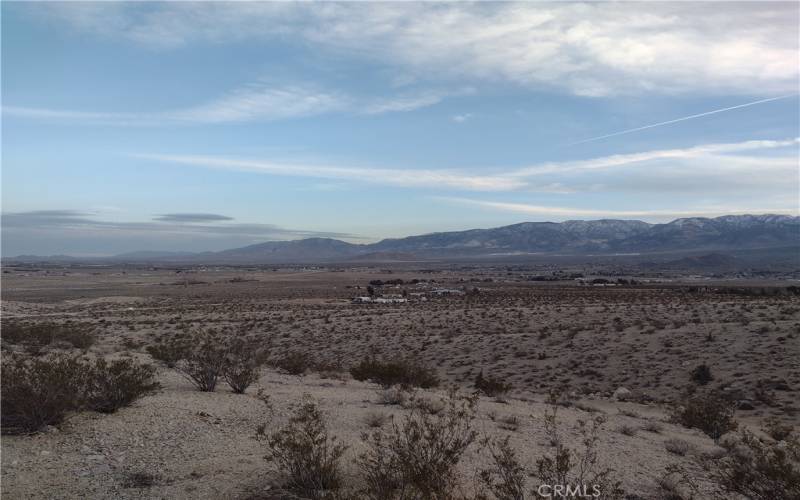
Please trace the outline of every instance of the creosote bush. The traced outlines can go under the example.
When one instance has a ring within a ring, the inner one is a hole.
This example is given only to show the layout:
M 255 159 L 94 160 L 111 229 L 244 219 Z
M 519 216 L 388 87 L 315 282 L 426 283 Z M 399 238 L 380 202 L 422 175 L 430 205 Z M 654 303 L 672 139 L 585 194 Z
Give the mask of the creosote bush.
M 401 423 L 393 422 L 388 430 L 379 430 L 361 435 L 369 448 L 359 456 L 358 461 L 366 483 L 364 494 L 366 498 L 377 500 L 449 499 L 457 485 L 456 468 L 465 450 L 475 440 L 477 433 L 472 429 L 477 397 L 462 397 L 451 391 L 445 403 L 446 408 L 434 415 L 417 405 L 413 406 Z
M 195 337 L 194 346 L 187 351 L 183 358 L 178 360 L 175 365 L 175 369 L 185 378 L 197 387 L 201 392 L 214 392 L 219 379 L 223 374 L 226 362 L 226 353 L 219 338 L 211 333 L 201 333 Z
M 688 397 L 684 404 L 672 410 L 671 415 L 671 420 L 686 427 L 700 429 L 714 440 L 718 440 L 722 435 L 736 429 L 737 424 L 733 417 L 735 412 L 735 403 L 715 392 L 698 392 Z
M 507 436 L 503 439 L 491 440 L 487 438 L 482 442 L 491 458 L 491 465 L 479 472 L 479 478 L 483 487 L 497 500 L 525 500 L 526 473 L 525 468 L 520 463 L 515 451 L 509 442 L 510 438 Z M 487 498 L 484 494 L 479 498 Z
M 40 352 L 43 347 L 61 342 L 79 349 L 87 349 L 94 344 L 96 337 L 90 326 L 84 325 L 62 325 L 50 323 L 40 323 L 31 325 L 13 322 L 7 322 L 2 325 L 2 340 L 4 344 L 16 344 L 25 346 L 28 351 L 35 353 Z
M 709 366 L 705 364 L 701 364 L 694 368 L 691 374 L 691 380 L 700 385 L 706 385 L 713 380 L 713 376 L 711 370 Z
M 770 500 L 779 499 L 796 500 L 800 499 L 800 441 L 796 438 L 780 442 L 763 442 L 751 432 L 742 429 L 737 439 L 727 441 L 722 444 L 727 453 L 721 458 L 709 462 L 713 479 L 728 492 L 735 492 L 754 500 Z
M 340 466 L 340 459 L 348 448 L 329 435 L 323 412 L 313 400 L 305 395 L 304 400 L 291 417 L 288 424 L 273 434 L 266 434 L 265 426 L 259 427 L 257 438 L 266 442 L 269 449 L 268 459 L 274 462 L 287 476 L 287 487 L 294 492 L 313 499 L 329 498 L 332 492 L 340 488 L 342 481 Z
M 271 363 L 275 367 L 285 371 L 291 375 L 302 375 L 313 368 L 316 365 L 314 360 L 308 353 L 297 351 L 291 351 L 272 360 Z
M 267 348 L 241 337 L 224 338 L 213 331 L 199 331 L 188 335 L 151 345 L 147 349 L 151 356 L 163 362 L 169 367 L 174 369 L 201 391 L 206 392 L 214 392 L 221 377 L 235 393 L 243 394 L 249 386 L 258 379 L 261 367 L 265 361 Z
M 560 433 L 557 415 L 560 396 L 559 391 L 551 391 L 548 400 L 548 408 L 545 413 L 545 430 L 554 449 L 552 454 L 541 457 L 536 461 L 536 476 L 541 480 L 541 484 L 577 487 L 587 486 L 590 494 L 597 494 L 593 497 L 604 500 L 621 499 L 624 495 L 620 481 L 614 478 L 612 468 L 601 468 L 598 458 L 597 449 L 599 433 L 606 420 L 604 416 L 596 416 L 589 422 L 582 420 L 578 421 L 582 447 L 574 450 L 566 446 Z
M 234 339 L 228 349 L 226 355 L 222 374 L 224 379 L 234 392 L 238 394 L 243 394 L 251 384 L 258 380 L 260 373 L 260 369 L 264 362 L 264 353 L 259 350 L 252 344 L 242 339 Z
M 3 434 L 31 433 L 38 431 L 48 425 L 56 425 L 63 422 L 68 413 L 83 408 L 86 400 L 85 382 L 90 376 L 89 366 L 75 357 L 63 355 L 50 355 L 45 357 L 29 359 L 19 356 L 14 356 L 4 359 L 2 365 L 2 391 L 0 395 L 2 410 L 0 418 Z
M 396 385 L 425 388 L 431 388 L 439 385 L 439 377 L 434 370 L 417 362 L 408 360 L 384 361 L 379 360 L 372 355 L 361 360 L 358 364 L 351 367 L 350 372 L 354 379 L 361 381 L 369 380 L 379 384 L 386 388 Z
M 474 387 L 486 395 L 490 397 L 500 396 L 505 394 L 511 390 L 511 384 L 503 381 L 490 375 L 484 376 L 482 369 L 477 376 L 474 383 Z
M 103 413 L 112 413 L 123 407 L 127 406 L 141 397 L 158 389 L 161 385 L 155 381 L 155 370 L 153 366 L 139 364 L 130 359 L 120 359 L 109 362 L 99 357 L 90 368 L 90 376 L 88 380 L 87 403 L 90 409 Z
M 52 354 L 41 358 L 27 358 L 20 356 L 12 356 L 2 361 L 2 390 L 0 397 L 2 408 L 2 430 L 3 434 L 36 432 L 48 425 L 56 425 L 64 421 L 69 412 L 92 410 L 109 413 L 129 404 L 160 387 L 154 380 L 154 368 L 125 359 L 108 362 L 102 359 L 87 361 L 77 357 L 64 354 Z

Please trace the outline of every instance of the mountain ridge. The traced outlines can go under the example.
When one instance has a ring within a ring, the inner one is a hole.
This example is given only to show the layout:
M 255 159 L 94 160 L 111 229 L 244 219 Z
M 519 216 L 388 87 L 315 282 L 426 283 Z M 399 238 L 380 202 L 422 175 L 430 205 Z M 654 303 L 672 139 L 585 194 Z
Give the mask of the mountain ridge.
M 403 255 L 409 258 L 477 257 L 494 255 L 566 253 L 576 255 L 626 253 L 648 253 L 670 251 L 718 251 L 800 246 L 800 217 L 774 214 L 749 215 L 729 215 L 712 218 L 696 217 L 676 219 L 667 223 L 654 224 L 636 220 L 608 219 L 555 222 L 525 222 L 492 228 L 430 233 L 399 238 L 390 238 L 368 244 L 355 244 L 329 238 L 313 238 L 283 241 L 271 241 L 215 252 L 162 252 L 146 250 L 121 254 L 103 259 L 111 261 L 242 263 L 293 263 L 343 261 L 378 255 Z

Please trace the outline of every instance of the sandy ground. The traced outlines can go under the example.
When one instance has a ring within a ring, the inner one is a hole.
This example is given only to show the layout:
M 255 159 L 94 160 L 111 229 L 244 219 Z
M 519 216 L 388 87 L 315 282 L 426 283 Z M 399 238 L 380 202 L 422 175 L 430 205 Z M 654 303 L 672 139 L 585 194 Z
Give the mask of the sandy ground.
M 480 369 L 514 385 L 507 405 L 482 398 L 476 428 L 484 435 L 512 434 L 514 445 L 530 468 L 549 447 L 542 427 L 543 396 L 549 388 L 564 386 L 587 406 L 601 410 L 608 418 L 599 448 L 602 463 L 617 470 L 627 492 L 653 499 L 654 483 L 669 463 L 683 464 L 702 482 L 705 473 L 685 458 L 666 452 L 664 441 L 675 436 L 692 444 L 694 454 L 713 451 L 715 445 L 701 433 L 663 423 L 661 434 L 639 430 L 631 437 L 618 431 L 624 425 L 640 428 L 647 420 L 664 420 L 664 404 L 681 399 L 693 367 L 706 362 L 715 377 L 709 386 L 729 392 L 743 404 L 735 419 L 757 429 L 768 415 L 796 425 L 800 420 L 800 298 L 793 296 L 758 296 L 686 291 L 699 280 L 601 288 L 581 287 L 569 282 L 530 282 L 528 273 L 492 267 L 476 269 L 407 270 L 357 269 L 338 271 L 319 269 L 66 269 L 57 270 L 5 269 L 2 278 L 2 321 L 67 324 L 95 332 L 98 341 L 86 352 L 91 356 L 131 355 L 149 362 L 148 344 L 201 328 L 261 339 L 277 358 L 292 350 L 308 353 L 318 361 L 340 363 L 345 368 L 371 351 L 391 357 L 403 353 L 435 367 L 445 382 L 469 388 Z M 264 422 L 273 430 L 285 422 L 291 407 L 307 392 L 328 412 L 332 432 L 351 446 L 345 461 L 348 482 L 357 481 L 352 458 L 359 454 L 366 415 L 376 411 L 399 417 L 408 410 L 378 404 L 376 386 L 359 382 L 288 376 L 270 370 L 244 395 L 234 395 L 224 388 L 212 394 L 198 392 L 175 373 L 162 367 L 158 375 L 165 389 L 113 415 L 80 413 L 58 428 L 33 436 L 2 437 L 2 493 L 8 498 L 241 498 L 274 490 L 282 479 L 264 458 L 265 448 L 254 439 L 255 427 Z M 356 305 L 349 299 L 365 294 L 370 280 L 404 279 L 404 285 L 381 287 L 380 293 L 425 293 L 438 288 L 458 288 L 471 293 L 386 305 Z M 475 484 L 475 470 L 483 465 L 476 446 L 469 450 L 461 467 L 465 488 Z M 576 440 L 575 423 L 593 415 L 575 407 L 560 410 L 564 433 Z M 610 395 L 621 386 L 631 390 L 639 403 L 613 401 Z M 130 480 L 135 473 L 156 475 L 154 485 L 134 488 Z M 254 395 L 260 386 L 270 395 L 276 412 L 272 416 Z M 502 418 L 517 414 L 520 428 L 512 432 L 501 428 Z
M 5 436 L 2 441 L 2 494 L 7 498 L 243 498 L 250 494 L 274 491 L 281 481 L 280 474 L 264 459 L 265 447 L 254 439 L 256 426 L 265 422 L 273 430 L 285 422 L 293 407 L 305 393 L 318 401 L 328 416 L 331 433 L 351 445 L 344 461 L 348 486 L 357 486 L 357 473 L 351 459 L 364 449 L 359 435 L 369 429 L 365 421 L 369 413 L 378 412 L 400 418 L 409 410 L 377 403 L 379 387 L 367 383 L 322 379 L 315 376 L 298 377 L 268 372 L 243 395 L 232 394 L 225 386 L 215 393 L 200 393 L 173 372 L 165 370 L 160 373 L 163 390 L 113 414 L 79 413 L 57 429 L 33 436 Z M 649 497 L 665 467 L 674 462 L 689 466 L 690 459 L 667 453 L 663 443 L 668 438 L 681 438 L 692 445 L 695 453 L 714 450 L 715 444 L 701 433 L 662 422 L 662 431 L 657 434 L 641 430 L 631 437 L 617 431 L 623 424 L 639 428 L 648 420 L 662 421 L 663 413 L 658 407 L 589 399 L 579 404 L 597 408 L 607 416 L 599 447 L 600 463 L 615 469 L 627 492 Z M 542 425 L 545 403 L 511 399 L 502 404 L 485 397 L 480 399 L 475 427 L 483 437 L 510 434 L 523 462 L 532 465 L 541 454 L 551 452 Z M 564 434 L 572 446 L 577 445 L 576 420 L 591 418 L 593 414 L 576 408 L 560 408 L 559 416 Z M 467 490 L 475 483 L 475 470 L 485 465 L 476 443 L 466 454 L 459 470 Z M 157 476 L 154 486 L 142 488 L 129 486 L 130 474 L 143 472 Z M 275 412 L 271 415 L 255 394 L 259 386 L 269 394 Z M 516 431 L 501 429 L 501 419 L 515 414 L 521 423 Z M 444 397 L 438 391 L 420 391 L 426 398 Z M 620 408 L 640 415 L 634 418 L 619 413 Z

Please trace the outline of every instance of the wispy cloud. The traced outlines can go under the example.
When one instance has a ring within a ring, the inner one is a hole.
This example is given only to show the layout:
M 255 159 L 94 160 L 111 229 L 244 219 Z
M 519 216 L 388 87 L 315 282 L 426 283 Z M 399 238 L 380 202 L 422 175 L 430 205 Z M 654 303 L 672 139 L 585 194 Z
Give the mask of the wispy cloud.
M 505 191 L 523 188 L 526 184 L 520 180 L 507 177 L 473 174 L 450 170 L 400 169 L 371 168 L 283 163 L 237 159 L 209 156 L 142 154 L 136 157 L 191 166 L 219 169 L 234 170 L 285 176 L 322 178 L 327 179 L 340 179 L 377 184 L 405 187 L 439 188 L 484 191 Z
M 235 220 L 231 217 L 217 214 L 204 213 L 172 213 L 168 214 L 162 214 L 153 218 L 154 221 L 169 222 L 189 223 L 212 222 L 228 221 Z
M 188 237 L 193 236 L 207 238 L 215 237 L 246 238 L 257 240 L 280 239 L 292 239 L 310 237 L 323 237 L 357 239 L 358 236 L 346 233 L 310 231 L 284 228 L 274 224 L 244 223 L 231 222 L 234 218 L 213 214 L 198 214 L 192 213 L 166 214 L 157 217 L 152 221 L 133 222 L 129 221 L 113 221 L 98 219 L 94 214 L 71 210 L 45 210 L 37 211 L 2 213 L 3 232 L 9 231 L 15 234 L 42 232 L 54 236 L 61 230 L 79 234 L 108 237 L 120 236 L 131 237 L 138 235 L 148 236 L 157 235 L 161 237 Z
M 139 158 L 197 167 L 244 171 L 272 175 L 342 180 L 399 187 L 475 191 L 523 191 L 559 194 L 628 190 L 635 185 L 644 190 L 649 182 L 652 189 L 662 188 L 691 190 L 699 187 L 709 192 L 719 192 L 736 188 L 762 192 L 770 189 L 785 190 L 798 175 L 797 162 L 797 149 L 800 139 L 781 140 L 755 140 L 736 143 L 708 144 L 679 149 L 659 150 L 601 157 L 578 161 L 548 162 L 510 170 L 492 169 L 495 173 L 487 174 L 487 169 L 465 169 L 373 168 L 281 162 L 195 155 L 140 154 Z M 780 150 L 784 154 L 751 156 L 762 150 Z
M 744 151 L 785 148 L 800 145 L 800 138 L 783 140 L 755 140 L 732 143 L 708 144 L 681 149 L 659 150 L 628 154 L 614 155 L 586 160 L 566 162 L 552 162 L 540 164 L 518 169 L 508 174 L 513 177 L 526 177 L 545 174 L 562 173 L 579 170 L 596 170 L 620 167 L 667 159 L 682 160 L 703 158 L 720 160 L 719 155 L 726 155 L 723 162 L 709 162 L 709 168 L 724 168 L 728 165 L 736 163 L 739 158 L 730 154 Z M 791 156 L 774 158 L 763 158 L 759 160 L 763 169 L 776 164 L 781 167 L 796 165 L 796 154 Z
M 163 126 L 217 124 L 275 120 L 306 117 L 338 112 L 373 115 L 396 112 L 407 112 L 434 105 L 451 96 L 464 95 L 465 90 L 407 93 L 400 96 L 373 98 L 363 97 L 357 98 L 342 92 L 330 91 L 307 85 L 275 85 L 259 82 L 236 88 L 220 97 L 192 107 L 156 112 L 100 112 L 15 106 L 2 106 L 3 113 L 9 116 L 55 122 L 64 122 L 94 125 L 129 126 Z
M 637 3 L 333 3 L 314 6 L 302 3 L 126 2 L 85 4 L 47 3 L 48 18 L 57 26 L 65 24 L 84 33 L 125 40 L 163 51 L 193 44 L 262 41 L 293 37 L 322 49 L 391 65 L 408 78 L 436 76 L 453 80 L 504 81 L 530 87 L 551 88 L 586 96 L 646 93 L 684 93 L 772 95 L 796 92 L 799 77 L 797 36 L 800 7 L 796 2 L 755 3 L 737 2 L 727 4 L 674 2 L 649 3 L 645 10 Z M 34 10 L 40 17 L 44 8 L 39 3 Z
M 457 123 L 463 123 L 471 119 L 473 115 L 470 113 L 462 113 L 464 114 L 459 114 L 452 116 L 452 120 Z
M 703 216 L 710 217 L 731 214 L 755 214 L 770 213 L 796 215 L 800 215 L 800 208 L 767 208 L 763 207 L 745 208 L 739 206 L 717 207 L 713 208 L 699 207 L 695 209 L 665 210 L 610 210 L 573 207 L 539 206 L 531 204 L 481 200 L 455 197 L 438 197 L 437 200 L 445 202 L 473 206 L 486 209 L 523 214 L 532 216 L 561 218 L 566 217 L 587 217 L 591 218 L 604 217 L 616 217 L 629 218 L 638 217 L 651 219 L 656 218 L 668 218 Z

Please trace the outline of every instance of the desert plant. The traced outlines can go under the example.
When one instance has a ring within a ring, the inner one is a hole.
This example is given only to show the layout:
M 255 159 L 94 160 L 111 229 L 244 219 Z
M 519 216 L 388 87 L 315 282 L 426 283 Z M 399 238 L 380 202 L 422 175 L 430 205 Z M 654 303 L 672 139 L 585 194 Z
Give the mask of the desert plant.
M 699 365 L 694 368 L 691 374 L 691 380 L 700 385 L 706 385 L 714 379 L 713 375 L 712 375 L 710 367 L 704 363 Z
M 368 427 L 373 428 L 378 428 L 382 427 L 386 423 L 389 418 L 386 414 L 378 412 L 371 412 L 365 416 L 364 420 Z
M 201 333 L 194 336 L 193 347 L 189 348 L 182 359 L 177 360 L 174 368 L 185 378 L 197 387 L 202 392 L 213 392 L 219 379 L 222 375 L 226 364 L 226 351 L 216 335 L 209 333 Z
M 261 366 L 264 360 L 264 354 L 252 344 L 242 339 L 235 339 L 228 347 L 225 356 L 225 361 L 222 372 L 223 378 L 235 393 L 240 394 L 244 393 L 247 388 L 259 378 Z
M 62 325 L 51 323 L 43 323 L 30 325 L 14 322 L 2 324 L 2 343 L 19 344 L 27 346 L 34 351 L 57 342 L 63 342 L 69 344 L 78 349 L 87 349 L 94 344 L 96 337 L 90 326 L 86 325 Z
M 795 500 L 800 499 L 800 443 L 797 439 L 781 442 L 763 443 L 753 434 L 745 429 L 739 434 L 738 439 L 722 443 L 727 452 L 722 458 L 709 462 L 713 479 L 728 492 L 736 492 L 754 500 L 767 500 L 778 499 Z
M 257 431 L 257 437 L 265 441 L 269 449 L 268 459 L 274 462 L 287 476 L 289 489 L 313 499 L 327 498 L 330 491 L 338 489 L 341 485 L 340 459 L 348 448 L 329 435 L 323 413 L 317 404 L 306 395 L 303 401 L 291 417 L 288 424 L 273 434 L 267 435 L 263 426 Z
M 520 463 L 515 451 L 509 442 L 510 438 L 506 436 L 503 440 L 492 440 L 486 439 L 482 442 L 491 458 L 491 465 L 479 472 L 479 478 L 483 487 L 491 493 L 496 500 L 525 500 L 526 470 Z
M 664 441 L 664 445 L 666 450 L 671 453 L 680 456 L 684 456 L 690 451 L 691 447 L 689 443 L 683 440 L 676 438 L 671 438 Z
M 511 384 L 503 381 L 490 375 L 484 376 L 482 369 L 477 376 L 474 383 L 474 387 L 488 396 L 491 397 L 503 395 L 511 390 Z
M 312 357 L 307 353 L 296 351 L 291 351 L 272 360 L 271 364 L 276 367 L 283 370 L 292 375 L 302 375 L 313 367 L 315 363 Z
M 676 464 L 671 464 L 666 467 L 665 472 L 655 481 L 658 488 L 658 500 L 694 500 L 699 493 L 699 488 L 696 482 L 690 473 L 682 467 Z
M 718 440 L 723 434 L 736 429 L 737 425 L 734 419 L 735 405 L 732 401 L 715 392 L 698 392 L 689 397 L 683 405 L 672 410 L 671 418 L 674 423 L 678 423 L 686 427 L 700 429 L 714 440 Z
M 168 368 L 174 368 L 177 362 L 189 356 L 192 345 L 191 339 L 172 339 L 169 341 L 156 343 L 146 347 L 146 351 L 150 354 L 153 359 L 163 362 Z
M 137 363 L 130 359 L 120 359 L 109 362 L 99 357 L 90 367 L 90 372 L 87 382 L 87 403 L 89 408 L 104 413 L 112 413 L 122 407 L 127 406 L 144 395 L 154 391 L 161 386 L 154 380 L 155 372 L 154 367 Z
M 400 425 L 394 421 L 389 431 L 379 430 L 362 436 L 369 449 L 359 456 L 358 461 L 366 482 L 365 496 L 371 500 L 448 499 L 456 485 L 455 469 L 467 447 L 474 441 L 476 434 L 472 427 L 477 399 L 473 397 L 460 397 L 453 390 L 446 399 L 446 409 L 435 415 L 414 406 Z
M 438 386 L 439 382 L 438 376 L 434 370 L 414 361 L 407 360 L 385 361 L 378 360 L 372 355 L 361 360 L 358 364 L 351 367 L 350 372 L 354 379 L 361 381 L 370 380 L 381 385 L 386 388 L 396 385 L 425 388 L 430 388 Z
M 612 468 L 600 468 L 597 451 L 600 431 L 606 420 L 604 416 L 595 416 L 589 425 L 585 420 L 578 420 L 578 429 L 581 436 L 582 449 L 572 450 L 566 446 L 560 434 L 557 413 L 559 402 L 559 391 L 551 391 L 548 400 L 548 409 L 545 414 L 545 431 L 554 449 L 553 454 L 543 456 L 536 461 L 536 476 L 542 481 L 542 485 L 558 485 L 571 488 L 585 488 L 595 498 L 606 500 L 621 499 L 624 494 L 619 480 L 615 479 Z M 549 498 L 550 491 L 543 492 L 538 489 L 534 493 L 541 497 Z
M 54 354 L 43 358 L 29 359 L 18 356 L 12 356 L 2 361 L 2 392 L 0 392 L 0 405 L 2 409 L 0 421 L 3 434 L 35 432 L 48 425 L 55 425 L 61 423 L 69 412 L 79 410 L 84 406 L 86 398 L 86 381 L 90 376 L 89 367 L 78 358 L 63 354 Z
M 785 424 L 775 417 L 770 417 L 764 420 L 764 432 L 776 441 L 783 441 L 788 439 L 794 434 L 794 427 L 789 424 Z

